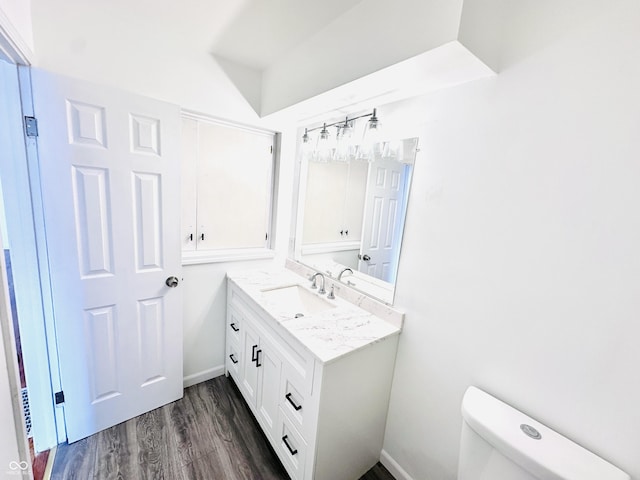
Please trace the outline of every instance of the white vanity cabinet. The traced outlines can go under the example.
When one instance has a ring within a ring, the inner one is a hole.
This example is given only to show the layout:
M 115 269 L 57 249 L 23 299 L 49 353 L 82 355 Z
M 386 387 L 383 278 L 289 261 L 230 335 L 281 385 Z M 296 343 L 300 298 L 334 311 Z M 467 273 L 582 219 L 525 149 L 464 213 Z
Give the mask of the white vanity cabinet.
M 228 281 L 226 374 L 231 375 L 292 479 L 297 480 L 353 480 L 358 478 L 377 462 L 381 452 L 398 337 L 393 335 L 367 345 L 329 362 L 323 362 L 237 285 Z

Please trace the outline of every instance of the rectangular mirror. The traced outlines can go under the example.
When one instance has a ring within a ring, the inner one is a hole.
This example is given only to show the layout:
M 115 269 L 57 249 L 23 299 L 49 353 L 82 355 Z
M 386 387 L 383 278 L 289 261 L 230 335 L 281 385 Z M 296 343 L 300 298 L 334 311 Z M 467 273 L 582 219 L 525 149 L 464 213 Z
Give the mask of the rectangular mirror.
M 393 300 L 410 187 L 418 141 L 415 137 L 401 140 L 386 142 L 376 145 L 371 161 L 359 160 L 319 162 L 309 158 L 302 158 L 297 174 L 298 191 L 294 246 L 294 259 L 326 275 L 391 305 Z

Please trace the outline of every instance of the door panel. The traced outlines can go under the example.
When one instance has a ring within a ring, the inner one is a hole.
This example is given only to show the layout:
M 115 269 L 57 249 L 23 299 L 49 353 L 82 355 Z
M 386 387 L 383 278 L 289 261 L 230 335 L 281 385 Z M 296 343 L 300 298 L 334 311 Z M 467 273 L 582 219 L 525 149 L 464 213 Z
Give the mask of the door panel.
M 134 208 L 134 235 L 136 259 L 136 267 L 138 272 L 145 270 L 162 268 L 163 248 L 161 235 L 162 231 L 161 219 L 162 207 L 160 192 L 161 177 L 157 174 L 149 174 L 133 172 Z
M 118 358 L 115 342 L 116 332 L 116 315 L 114 306 L 96 308 L 85 310 L 85 321 L 86 337 L 85 344 L 92 345 L 90 363 L 91 373 L 90 377 L 93 381 L 91 400 L 92 404 L 120 395 L 119 379 Z
M 164 300 L 162 296 L 157 298 L 147 299 L 138 301 L 138 315 L 139 347 L 138 351 L 140 364 L 142 365 L 140 381 L 143 388 L 155 382 L 165 380 L 165 359 L 167 356 L 165 349 L 163 340 L 166 327 L 165 323 L 166 319 L 166 315 L 164 315 Z
M 112 274 L 112 245 L 111 222 L 108 209 L 109 201 L 106 194 L 109 190 L 108 179 L 108 171 L 104 169 L 86 168 L 72 166 L 74 200 L 75 228 L 77 238 L 81 275 L 85 278 L 95 275 Z
M 177 106 L 33 69 L 32 74 L 34 105 L 39 125 L 38 147 L 53 299 L 68 440 L 74 441 L 182 397 L 182 287 L 170 288 L 164 283 L 168 276 L 180 277 L 180 164 L 179 160 L 180 112 Z

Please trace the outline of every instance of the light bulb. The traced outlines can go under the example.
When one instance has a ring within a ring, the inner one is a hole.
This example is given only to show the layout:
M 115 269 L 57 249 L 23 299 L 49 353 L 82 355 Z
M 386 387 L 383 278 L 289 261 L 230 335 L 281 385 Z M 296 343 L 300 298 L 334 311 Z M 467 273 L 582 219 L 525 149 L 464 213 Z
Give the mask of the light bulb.
M 303 136 L 302 137 L 302 155 L 304 159 L 307 159 L 312 157 L 313 151 L 311 138 L 308 132 L 308 128 L 305 128 L 305 132 Z
M 353 127 L 347 118 L 344 124 L 338 127 L 337 143 L 334 160 L 344 162 L 348 161 L 351 154 L 353 131 Z
M 318 161 L 325 163 L 329 161 L 332 156 L 332 152 L 330 139 L 330 135 L 325 123 L 319 135 L 317 147 L 317 157 Z
M 358 158 L 362 159 L 366 159 L 371 162 L 375 161 L 376 156 L 381 156 L 383 148 L 381 133 L 381 123 L 377 116 L 377 109 L 374 109 L 371 117 L 366 124 L 363 137 L 363 140 L 358 153 Z

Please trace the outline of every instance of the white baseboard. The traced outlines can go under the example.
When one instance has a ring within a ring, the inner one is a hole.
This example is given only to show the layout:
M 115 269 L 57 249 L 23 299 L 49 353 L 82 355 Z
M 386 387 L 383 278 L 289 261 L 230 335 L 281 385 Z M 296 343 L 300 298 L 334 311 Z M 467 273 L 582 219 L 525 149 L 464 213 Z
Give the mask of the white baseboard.
M 393 475 L 396 480 L 414 480 L 385 450 L 381 450 L 380 461 L 385 468 Z
M 224 374 L 225 366 L 221 365 L 193 374 L 183 377 L 183 387 L 186 388 L 222 375 Z

